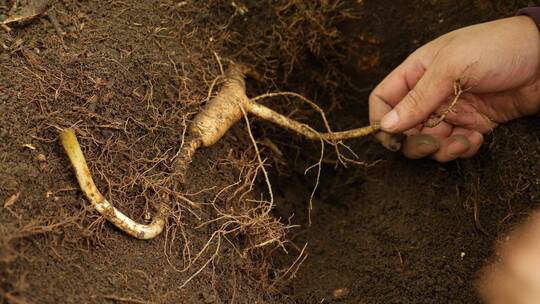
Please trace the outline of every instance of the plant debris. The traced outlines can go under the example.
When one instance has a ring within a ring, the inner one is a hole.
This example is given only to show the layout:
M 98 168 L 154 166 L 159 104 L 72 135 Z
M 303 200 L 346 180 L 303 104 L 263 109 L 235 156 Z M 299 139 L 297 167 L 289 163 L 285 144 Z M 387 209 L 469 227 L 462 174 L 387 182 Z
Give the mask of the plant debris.
M 52 3 L 52 0 L 19 0 L 21 1 L 16 1 L 8 13 L 7 18 L 0 22 L 0 26 L 1 26 L 8 31 L 12 30 L 7 26 L 14 23 L 21 24 L 25 24 L 31 21 L 37 17 L 44 15 Z

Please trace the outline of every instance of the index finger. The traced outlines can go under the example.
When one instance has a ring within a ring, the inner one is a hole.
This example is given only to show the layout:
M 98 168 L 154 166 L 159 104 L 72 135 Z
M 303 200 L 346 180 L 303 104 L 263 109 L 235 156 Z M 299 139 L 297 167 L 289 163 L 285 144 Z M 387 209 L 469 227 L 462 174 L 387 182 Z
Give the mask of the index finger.
M 414 87 L 424 74 L 426 70 L 426 64 L 419 59 L 418 52 L 416 52 L 411 55 L 400 65 L 389 74 L 371 93 L 369 99 L 369 112 L 370 122 L 373 123 L 380 122 L 381 118 L 400 102 Z

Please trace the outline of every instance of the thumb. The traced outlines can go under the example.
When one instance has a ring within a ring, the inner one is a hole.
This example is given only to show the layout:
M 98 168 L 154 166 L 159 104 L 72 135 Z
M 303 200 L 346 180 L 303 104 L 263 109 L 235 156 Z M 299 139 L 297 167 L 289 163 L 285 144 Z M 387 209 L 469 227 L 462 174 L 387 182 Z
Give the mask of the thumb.
M 381 119 L 381 128 L 385 131 L 393 133 L 397 133 L 405 131 L 412 128 L 428 118 L 430 114 L 440 107 L 453 92 L 454 76 L 448 69 L 442 69 L 435 64 L 428 68 L 422 77 L 417 83 L 397 105 Z

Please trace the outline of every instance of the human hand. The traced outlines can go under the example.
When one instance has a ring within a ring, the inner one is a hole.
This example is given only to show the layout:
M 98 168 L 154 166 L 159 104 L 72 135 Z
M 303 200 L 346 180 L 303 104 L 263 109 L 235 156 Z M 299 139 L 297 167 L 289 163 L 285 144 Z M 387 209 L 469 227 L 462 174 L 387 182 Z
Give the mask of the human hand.
M 380 122 L 384 132 L 377 133 L 376 138 L 390 150 L 397 150 L 400 146 L 405 156 L 414 159 L 429 156 L 441 162 L 474 156 L 483 142 L 483 135 L 501 123 L 524 116 L 540 112 L 540 34 L 536 24 L 527 16 L 518 16 L 463 28 L 442 36 L 418 49 L 390 74 L 374 89 L 369 99 L 370 119 L 371 123 Z M 447 114 L 441 123 L 431 128 L 423 125 L 432 114 L 445 112 L 454 97 L 454 83 L 459 80 L 462 89 L 467 89 Z M 407 136 L 402 146 L 397 144 L 392 134 L 405 133 Z
M 537 211 L 523 224 L 516 229 L 501 241 L 498 245 L 496 259 L 482 271 L 477 287 L 480 295 L 486 304 L 517 304 L 540 303 L 540 212 Z

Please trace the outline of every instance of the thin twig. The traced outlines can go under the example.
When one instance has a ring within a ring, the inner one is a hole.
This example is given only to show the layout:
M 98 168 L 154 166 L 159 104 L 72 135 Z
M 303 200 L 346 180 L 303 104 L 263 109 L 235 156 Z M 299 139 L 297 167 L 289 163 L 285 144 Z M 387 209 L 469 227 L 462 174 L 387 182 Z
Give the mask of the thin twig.
M 321 150 L 320 157 L 317 163 L 316 163 L 305 170 L 304 175 L 312 169 L 312 168 L 317 167 L 316 183 L 312 190 L 309 201 L 308 221 L 308 225 L 311 226 L 312 221 L 311 220 L 311 212 L 313 208 L 313 199 L 320 182 L 320 178 L 322 169 L 322 164 L 324 157 L 324 147 L 325 147 L 323 138 L 321 136 L 320 140 L 321 146 Z
M 270 212 L 272 208 L 274 203 L 274 199 L 272 187 L 269 177 L 268 172 L 267 172 L 261 157 L 260 154 L 256 141 L 253 136 L 251 129 L 249 120 L 246 111 L 241 105 L 240 108 L 243 114 L 244 118 L 246 122 L 246 127 L 250 138 L 254 147 L 257 158 L 258 161 L 262 171 L 265 178 L 265 181 L 267 185 L 270 197 L 270 203 L 269 207 L 265 213 L 267 213 L 266 214 Z

